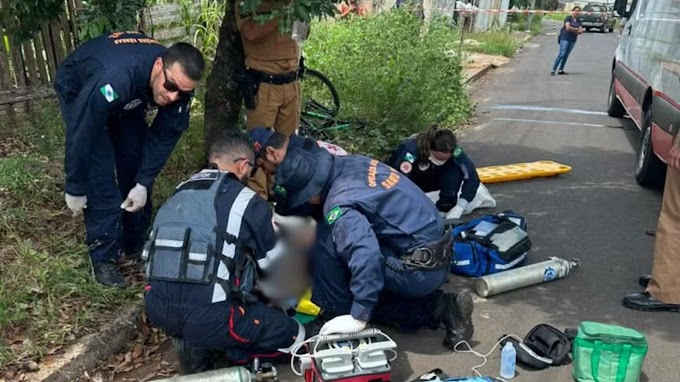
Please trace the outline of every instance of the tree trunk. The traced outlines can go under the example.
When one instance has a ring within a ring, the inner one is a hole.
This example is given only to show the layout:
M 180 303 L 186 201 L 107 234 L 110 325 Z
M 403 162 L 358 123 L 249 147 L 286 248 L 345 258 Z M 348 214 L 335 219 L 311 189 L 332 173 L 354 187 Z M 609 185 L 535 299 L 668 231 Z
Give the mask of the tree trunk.
M 235 80 L 237 73 L 242 73 L 245 69 L 243 48 L 240 35 L 237 28 L 234 12 L 233 12 L 235 0 L 228 0 L 227 8 L 219 33 L 219 41 L 212 69 L 206 85 L 204 123 L 205 141 L 205 149 L 207 153 L 210 134 L 221 129 L 239 131 L 241 124 L 240 117 L 242 106 L 242 94 Z

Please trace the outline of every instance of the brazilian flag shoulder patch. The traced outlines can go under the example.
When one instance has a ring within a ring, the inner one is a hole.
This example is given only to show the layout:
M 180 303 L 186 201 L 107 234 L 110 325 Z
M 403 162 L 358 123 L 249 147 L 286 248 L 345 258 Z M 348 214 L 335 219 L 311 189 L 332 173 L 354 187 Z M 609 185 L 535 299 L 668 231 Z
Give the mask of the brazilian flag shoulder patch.
M 334 223 L 342 214 L 342 212 L 339 206 L 335 206 L 327 213 L 325 218 L 328 225 L 329 224 L 330 225 Z
M 273 191 L 278 195 L 283 196 L 285 196 L 287 193 L 286 189 L 282 186 L 277 184 L 273 187 Z
M 463 153 L 463 149 L 459 146 L 458 146 L 454 149 L 453 154 L 453 155 L 456 159 L 457 158 Z

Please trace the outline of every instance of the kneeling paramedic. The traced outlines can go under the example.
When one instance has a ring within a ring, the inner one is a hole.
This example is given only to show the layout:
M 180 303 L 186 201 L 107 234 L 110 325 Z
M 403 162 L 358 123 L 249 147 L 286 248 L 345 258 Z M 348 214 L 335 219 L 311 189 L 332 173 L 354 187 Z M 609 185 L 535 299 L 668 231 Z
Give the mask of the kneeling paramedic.
M 54 85 L 66 127 L 65 158 L 65 202 L 74 215 L 84 214 L 86 240 L 95 280 L 106 286 L 123 287 L 128 285 L 115 264 L 121 251 L 134 258 L 139 256 L 144 245 L 151 216 L 151 196 L 153 183 L 166 162 L 183 132 L 189 128 L 189 106 L 194 89 L 203 76 L 205 65 L 204 59 L 199 50 L 187 43 L 177 43 L 168 48 L 143 34 L 135 32 L 117 32 L 102 35 L 82 44 L 67 57 L 59 67 Z M 158 111 L 150 127 L 147 123 L 147 110 L 156 106 Z
M 393 150 L 390 157 L 386 163 L 406 176 L 425 192 L 440 191 L 439 199 L 436 203 L 437 208 L 446 214 L 446 219 L 457 219 L 468 211 L 468 206 L 474 199 L 481 184 L 475 166 L 459 145 L 456 138 L 452 131 L 433 125 L 425 133 L 421 133 L 404 141 Z
M 272 306 L 255 290 L 259 274 L 266 276 L 267 266 L 283 249 L 273 229 L 271 211 L 266 202 L 244 185 L 254 168 L 254 155 L 250 142 L 244 137 L 231 137 L 223 133 L 216 133 L 209 151 L 209 161 L 218 168 L 203 170 L 178 186 L 176 192 L 158 211 L 150 238 L 143 253 L 149 282 L 145 294 L 146 311 L 151 323 L 163 329 L 169 336 L 173 337 L 180 362 L 185 373 L 201 372 L 213 368 L 214 356 L 223 355 L 235 363 L 246 363 L 253 357 L 280 356 L 305 337 L 304 328 L 281 309 Z
M 439 289 L 446 280 L 451 255 L 452 239 L 450 229 L 446 230 L 436 208 L 416 185 L 385 164 L 361 155 L 338 156 L 295 149 L 288 153 L 277 172 L 277 181 L 284 190 L 293 208 L 308 202 L 321 207 L 333 243 L 329 246 L 318 246 L 316 252 L 312 253 L 312 301 L 322 309 L 322 313 L 307 326 L 307 334 L 351 333 L 364 329 L 368 322 L 390 325 L 405 330 L 444 326 L 446 330 L 444 345 L 451 348 L 461 340 L 468 340 L 473 334 L 472 312 L 474 303 L 468 293 L 452 294 L 444 293 Z

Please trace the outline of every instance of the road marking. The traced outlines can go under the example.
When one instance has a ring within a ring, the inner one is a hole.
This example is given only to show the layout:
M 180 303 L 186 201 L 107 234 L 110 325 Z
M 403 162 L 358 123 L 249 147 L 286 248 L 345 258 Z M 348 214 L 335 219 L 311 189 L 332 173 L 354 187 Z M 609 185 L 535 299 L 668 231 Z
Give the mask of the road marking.
M 549 83 L 558 84 L 572 84 L 572 82 L 558 81 L 552 81 Z
M 575 122 L 566 122 L 543 120 L 523 119 L 517 118 L 494 118 L 491 120 L 500 121 L 516 122 L 539 123 L 545 124 L 566 125 L 576 126 L 597 127 L 614 127 L 600 124 L 595 124 Z
M 570 113 L 577 114 L 600 115 L 608 115 L 604 112 L 575 109 L 564 108 L 548 107 L 537 106 L 515 105 L 501 105 L 493 104 L 491 105 L 482 105 L 479 107 L 489 109 L 512 110 L 517 110 L 540 111 L 553 112 Z
M 557 35 L 557 32 L 548 32 L 550 33 L 546 33 L 545 35 L 550 36 Z

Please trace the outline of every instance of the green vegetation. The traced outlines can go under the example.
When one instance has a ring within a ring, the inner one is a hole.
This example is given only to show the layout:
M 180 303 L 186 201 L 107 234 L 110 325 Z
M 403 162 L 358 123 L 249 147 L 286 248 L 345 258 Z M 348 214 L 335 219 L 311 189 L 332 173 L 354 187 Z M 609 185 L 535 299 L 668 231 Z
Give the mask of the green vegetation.
M 341 97 L 341 118 L 356 117 L 368 124 L 364 134 L 343 134 L 342 143 L 347 149 L 379 156 L 400 139 L 435 123 L 453 127 L 463 122 L 470 116 L 471 105 L 465 93 L 461 73 L 461 60 L 456 51 L 459 34 L 443 20 L 433 20 L 428 30 L 424 30 L 422 21 L 408 12 L 393 11 L 366 18 L 354 17 L 342 21 L 313 23 L 310 38 L 305 44 L 306 65 L 325 73 L 335 85 Z
M 466 35 L 466 39 L 473 39 L 482 45 L 466 45 L 464 50 L 492 55 L 500 55 L 508 57 L 512 57 L 516 51 L 519 45 L 511 33 L 504 32 L 487 32 L 483 33 L 475 33 Z

